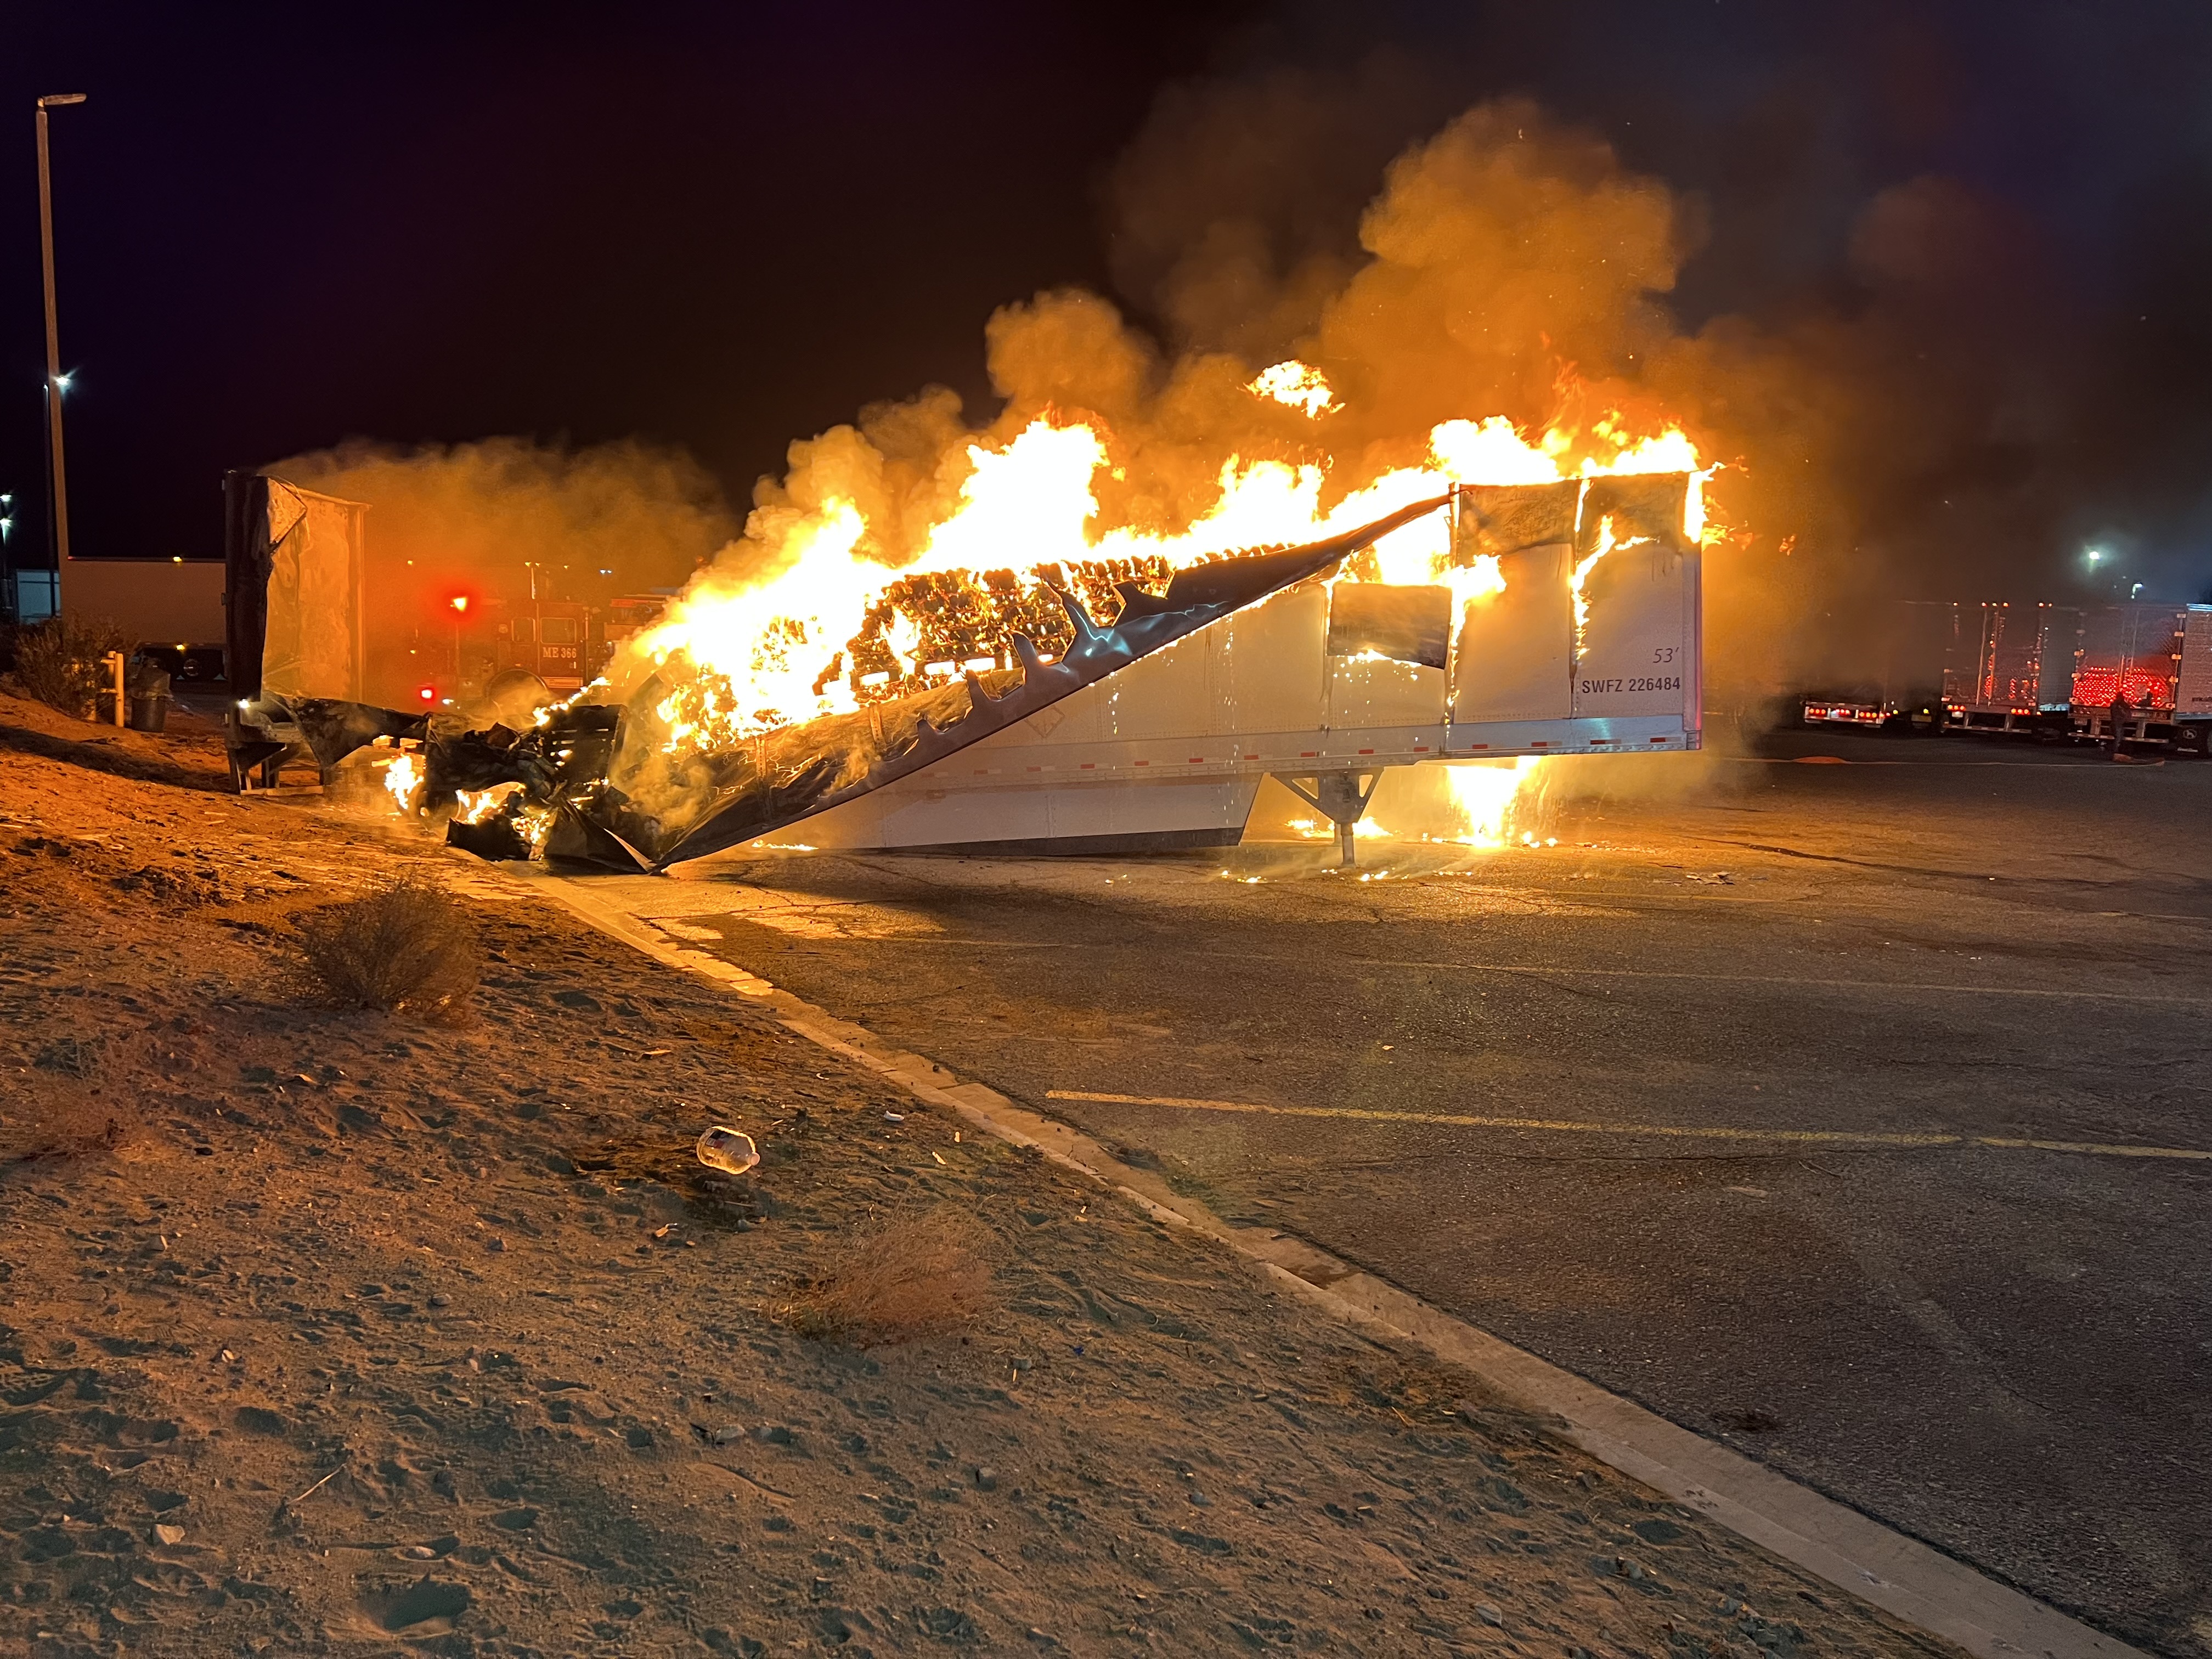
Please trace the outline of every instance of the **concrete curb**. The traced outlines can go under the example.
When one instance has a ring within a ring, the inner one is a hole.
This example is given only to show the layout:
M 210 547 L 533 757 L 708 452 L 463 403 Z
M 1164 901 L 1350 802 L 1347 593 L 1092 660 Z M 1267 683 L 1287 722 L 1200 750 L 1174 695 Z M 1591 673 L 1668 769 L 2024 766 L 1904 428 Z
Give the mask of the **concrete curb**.
M 1028 1147 L 1108 1187 L 1164 1223 L 1202 1233 L 1252 1261 L 1268 1279 L 1335 1318 L 1370 1334 L 1416 1345 L 1474 1374 L 1499 1394 L 1553 1419 L 1555 1431 L 1594 1457 L 1865 1601 L 1985 1659 L 2148 1659 L 2142 1652 L 1876 1521 L 1518 1348 L 1293 1236 L 1231 1226 L 1150 1172 L 1130 1166 L 1067 1124 L 1030 1110 L 983 1085 L 963 1081 L 924 1056 L 896 1049 L 871 1033 L 705 951 L 690 948 L 592 894 L 586 886 L 533 868 L 531 875 L 501 870 L 515 884 L 552 899 L 594 927 L 671 967 L 711 980 L 769 1009 L 786 1027 L 1002 1139 Z

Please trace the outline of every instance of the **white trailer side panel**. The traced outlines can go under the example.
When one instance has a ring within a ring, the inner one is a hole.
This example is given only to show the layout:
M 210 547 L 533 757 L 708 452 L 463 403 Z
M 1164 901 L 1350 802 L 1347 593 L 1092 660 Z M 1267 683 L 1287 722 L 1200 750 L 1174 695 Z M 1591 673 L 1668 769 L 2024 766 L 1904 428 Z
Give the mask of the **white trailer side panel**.
M 1507 555 L 1498 561 L 1506 585 L 1502 592 L 1471 601 L 1465 609 L 1452 666 L 1450 720 L 1455 729 L 1490 722 L 1564 720 L 1571 716 L 1574 641 L 1571 590 L 1572 547 L 1558 543 Z
M 2176 684 L 2175 716 L 2181 720 L 2212 720 L 2212 605 L 2190 605 L 2185 620 L 2183 653 Z

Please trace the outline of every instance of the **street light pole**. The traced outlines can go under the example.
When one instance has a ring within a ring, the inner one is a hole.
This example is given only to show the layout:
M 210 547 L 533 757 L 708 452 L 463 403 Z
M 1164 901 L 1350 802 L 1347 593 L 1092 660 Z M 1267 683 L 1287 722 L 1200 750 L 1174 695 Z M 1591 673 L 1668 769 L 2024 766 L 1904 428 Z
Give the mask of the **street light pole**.
M 46 347 L 48 419 L 56 587 L 54 603 L 58 610 L 61 572 L 69 557 L 69 547 L 62 407 L 62 380 L 59 360 L 48 137 L 48 107 L 84 102 L 86 94 L 46 95 L 37 100 L 36 120 Z

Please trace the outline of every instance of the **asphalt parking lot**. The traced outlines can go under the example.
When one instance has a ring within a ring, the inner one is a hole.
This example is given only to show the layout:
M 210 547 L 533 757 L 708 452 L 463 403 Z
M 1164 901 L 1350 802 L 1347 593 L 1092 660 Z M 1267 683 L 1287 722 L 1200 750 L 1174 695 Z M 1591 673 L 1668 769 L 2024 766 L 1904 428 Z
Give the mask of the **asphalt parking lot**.
M 1362 847 L 1365 878 L 1328 871 L 1323 848 L 1273 844 L 1161 860 L 987 860 L 780 854 L 731 859 L 676 882 L 609 881 L 600 890 L 779 985 L 1158 1164 L 1229 1216 L 1301 1234 L 1552 1360 L 1758 1457 L 2132 1642 L 2177 1656 L 2212 1650 L 2212 763 L 2112 766 L 2087 752 L 2002 743 L 1791 733 L 1751 757 L 1656 757 L 1592 766 L 1682 764 L 1650 789 L 1554 804 L 1548 846 L 1487 854 L 1376 842 Z

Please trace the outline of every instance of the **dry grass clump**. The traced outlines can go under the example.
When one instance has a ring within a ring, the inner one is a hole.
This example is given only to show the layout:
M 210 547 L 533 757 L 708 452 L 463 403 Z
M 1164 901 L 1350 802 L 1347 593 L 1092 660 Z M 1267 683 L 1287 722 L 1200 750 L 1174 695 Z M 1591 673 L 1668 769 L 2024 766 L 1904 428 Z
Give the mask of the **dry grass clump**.
M 818 1339 L 866 1346 L 902 1342 L 949 1333 L 973 1321 L 993 1305 L 994 1237 L 981 1223 L 955 1212 L 941 1209 L 880 1223 L 853 1237 L 821 1276 L 779 1313 L 783 1322 L 801 1334 Z
M 479 981 L 480 957 L 473 928 L 465 912 L 441 889 L 410 874 L 365 897 L 316 909 L 298 922 L 297 937 L 309 990 L 341 1005 L 449 1018 L 457 1016 Z
M 12 676 L 27 696 L 72 716 L 88 719 L 94 715 L 99 694 L 112 686 L 101 659 L 125 647 L 122 631 L 111 623 L 97 622 L 76 624 L 58 619 L 22 629 L 14 640 Z
M 28 1111 L 12 1112 L 7 1123 L 0 1125 L 0 1176 L 22 1166 L 70 1160 L 112 1152 L 130 1136 L 125 1122 L 93 1101 L 48 1097 L 32 1104 Z

